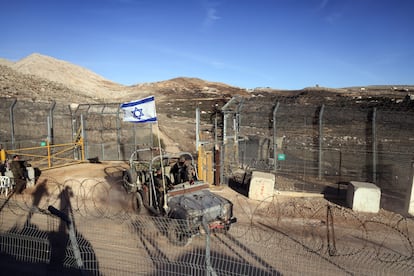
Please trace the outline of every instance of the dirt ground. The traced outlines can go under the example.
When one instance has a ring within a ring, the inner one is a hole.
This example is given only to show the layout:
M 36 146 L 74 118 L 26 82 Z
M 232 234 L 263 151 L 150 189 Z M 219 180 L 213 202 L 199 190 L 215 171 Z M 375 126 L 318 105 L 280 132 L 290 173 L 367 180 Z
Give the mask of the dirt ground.
M 43 171 L 35 187 L 27 188 L 25 192 L 26 198 L 29 198 L 39 190 L 39 184 L 46 186 L 48 197 L 47 202 L 56 202 L 59 196 L 56 192 L 64 190 L 67 185 L 71 188 L 75 200 L 82 198 L 92 199 L 94 205 L 104 206 L 100 208 L 113 208 L 131 211 L 131 195 L 126 193 L 122 185 L 122 171 L 128 167 L 127 162 L 117 161 L 112 162 L 90 163 L 86 163 L 47 170 Z M 366 214 L 368 213 L 355 214 L 340 201 L 333 198 L 325 198 L 324 195 L 316 193 L 305 193 L 285 192 L 276 190 L 273 198 L 261 201 L 255 200 L 248 198 L 246 189 L 248 186 L 210 185 L 210 189 L 215 193 L 222 195 L 232 201 L 234 205 L 234 216 L 237 217 L 239 223 L 252 223 L 258 217 L 268 217 L 273 219 L 309 217 L 315 218 L 315 215 L 322 220 L 326 220 L 326 208 L 331 205 L 342 212 L 352 213 L 352 215 L 361 218 L 361 220 L 376 219 L 387 221 L 391 218 L 398 217 L 398 215 L 381 209 L 379 213 L 375 214 Z M 288 183 L 288 180 L 279 177 L 275 180 L 282 186 L 281 182 Z
M 75 202 L 83 201 L 92 199 L 94 205 L 111 205 L 100 208 L 105 208 L 122 209 L 126 211 L 132 211 L 131 202 L 131 195 L 126 193 L 122 185 L 122 171 L 128 168 L 128 163 L 120 161 L 110 161 L 112 162 L 90 163 L 85 163 L 46 170 L 42 171 L 41 175 L 34 187 L 28 187 L 21 197 L 30 205 L 33 197 L 42 189 L 46 190 L 44 196 L 40 203 L 40 208 L 47 208 L 46 203 L 52 203 L 59 204 L 59 200 L 61 193 L 66 187 L 70 187 Z M 260 201 L 249 199 L 247 195 L 246 187 L 231 187 L 228 185 L 209 185 L 212 192 L 219 194 L 233 202 L 234 206 L 234 216 L 237 217 L 239 223 L 251 223 L 254 215 L 267 216 L 282 216 L 286 215 L 297 216 L 290 208 L 285 210 L 291 214 L 285 214 L 281 213 L 284 205 L 289 206 L 296 205 L 295 209 L 301 206 L 306 206 L 312 210 L 317 210 L 324 207 L 329 202 L 322 195 L 318 194 L 286 193 L 276 192 L 273 199 L 264 201 Z
M 131 211 L 130 200 L 130 196 L 125 191 L 122 185 L 122 171 L 128 168 L 128 163 L 120 161 L 112 161 L 114 162 L 87 163 L 56 168 L 43 171 L 37 182 L 37 185 L 33 187 L 28 187 L 24 193 L 27 198 L 34 195 L 38 189 L 39 184 L 46 183 L 46 188 L 50 197 L 58 197 L 58 194 L 52 195 L 58 191 L 63 190 L 65 186 L 69 186 L 74 194 L 74 198 L 79 197 L 86 197 L 91 198 L 96 202 L 111 204 L 113 208 L 124 208 Z M 250 213 L 263 203 L 250 199 L 244 195 L 226 185 L 216 186 L 210 184 L 210 189 L 215 193 L 219 194 L 232 201 L 234 205 L 234 215 L 241 221 L 249 222 L 251 218 L 244 213 Z M 102 187 L 106 187 L 102 195 L 98 196 L 98 192 Z M 53 202 L 53 198 L 46 201 Z M 102 198 L 108 196 L 107 200 Z
M 330 239 L 334 233 L 329 231 L 335 229 L 335 256 L 327 255 L 328 261 L 343 262 L 345 267 L 349 266 L 349 272 L 355 265 L 346 263 L 354 257 L 363 256 L 371 258 L 369 262 L 359 262 L 355 271 L 364 271 L 379 259 L 384 259 L 377 271 L 383 268 L 389 269 L 389 261 L 399 269 L 411 271 L 414 249 L 412 244 L 414 225 L 412 220 L 403 220 L 399 215 L 381 210 L 376 214 L 359 214 L 318 194 L 275 191 L 275 195 L 268 201 L 260 201 L 249 199 L 244 188 L 230 185 L 215 186 L 211 185 L 210 189 L 232 201 L 234 205 L 234 215 L 237 219 L 237 224 L 231 228 L 228 244 L 240 244 L 245 249 L 244 243 L 251 238 L 256 242 L 247 249 L 251 253 L 253 249 L 262 253 L 271 248 L 271 253 L 262 255 L 270 262 L 280 262 L 272 266 L 287 271 L 299 271 L 297 267 L 293 268 L 289 266 L 299 261 L 304 272 L 317 271 L 318 273 L 307 275 L 319 275 L 321 263 L 308 264 L 310 254 L 315 253 L 325 257 L 327 245 L 331 246 Z M 192 248 L 178 250 L 159 234 L 154 233 L 152 228 L 137 237 L 132 231 L 132 239 L 107 239 L 107 232 L 127 234 L 122 227 L 124 226 L 118 218 L 125 212 L 132 212 L 132 195 L 126 193 L 121 181 L 122 171 L 128 167 L 126 162 L 103 162 L 101 163 L 86 163 L 58 168 L 43 171 L 35 186 L 27 188 L 22 195 L 12 195 L 17 200 L 24 201 L 28 207 L 35 205 L 41 210 L 45 210 L 51 205 L 67 214 L 75 210 L 78 215 L 76 220 L 79 231 L 94 247 L 94 252 L 101 265 L 100 271 L 110 272 L 119 268 L 114 265 L 114 258 L 122 264 L 136 264 L 135 256 L 149 254 L 147 247 L 141 246 L 145 237 L 156 245 L 156 257 L 160 250 L 165 253 L 160 257 L 160 262 L 165 260 L 165 256 L 171 256 Z M 38 219 L 42 216 L 29 214 L 25 208 L 19 217 L 14 214 L 9 226 L 5 219 L 2 226 L 5 229 L 20 229 L 24 232 L 26 223 Z M 282 249 L 286 259 L 272 257 Z M 203 243 L 202 237 L 193 240 L 194 244 Z M 277 241 L 276 246 L 268 247 L 269 241 Z M 223 236 L 213 238 L 218 241 L 227 237 Z M 342 255 L 350 258 L 334 258 Z M 318 258 L 325 265 L 324 258 Z M 232 250 L 228 256 L 236 254 Z M 276 181 L 284 181 L 278 177 Z M 213 245 L 222 246 L 218 242 Z M 357 273 L 353 275 L 367 275 Z

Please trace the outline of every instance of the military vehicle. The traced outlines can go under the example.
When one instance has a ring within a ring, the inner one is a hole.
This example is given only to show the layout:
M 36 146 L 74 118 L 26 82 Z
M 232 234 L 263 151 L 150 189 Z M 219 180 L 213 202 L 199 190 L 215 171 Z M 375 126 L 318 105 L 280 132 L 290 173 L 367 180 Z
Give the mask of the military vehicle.
M 172 154 L 163 153 L 158 150 L 148 149 L 138 149 L 132 153 L 129 162 L 129 168 L 123 171 L 123 185 L 128 192 L 134 194 L 135 208 L 138 213 L 148 212 L 153 215 L 162 216 L 172 219 L 168 228 L 168 237 L 171 242 L 177 245 L 186 245 L 191 242 L 192 237 L 208 231 L 214 231 L 219 230 L 228 231 L 232 223 L 236 223 L 236 219 L 233 215 L 233 205 L 231 201 L 210 191 L 209 184 L 198 179 L 195 163 L 191 154 L 187 152 Z

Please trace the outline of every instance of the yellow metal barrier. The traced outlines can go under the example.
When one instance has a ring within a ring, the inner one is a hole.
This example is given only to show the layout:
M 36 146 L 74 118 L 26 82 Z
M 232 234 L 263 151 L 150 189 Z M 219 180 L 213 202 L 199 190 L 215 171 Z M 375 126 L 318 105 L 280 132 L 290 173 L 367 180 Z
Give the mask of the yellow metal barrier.
M 81 137 L 79 140 L 73 143 L 61 144 L 52 145 L 47 141 L 45 146 L 27 148 L 23 148 L 14 150 L 5 150 L 4 156 L 4 160 L 6 159 L 6 155 L 18 155 L 24 158 L 21 159 L 30 161 L 30 164 L 37 167 L 42 170 L 44 170 L 83 162 L 85 160 L 84 147 L 83 139 Z M 80 159 L 75 157 L 80 154 Z M 3 158 L 3 152 L 0 156 Z
M 4 149 L 0 149 L 0 161 L 3 162 L 6 160 L 6 153 Z
M 198 151 L 198 174 L 199 178 L 205 181 L 210 184 L 214 184 L 214 179 L 213 156 L 214 156 L 212 151 L 206 151 L 200 144 Z

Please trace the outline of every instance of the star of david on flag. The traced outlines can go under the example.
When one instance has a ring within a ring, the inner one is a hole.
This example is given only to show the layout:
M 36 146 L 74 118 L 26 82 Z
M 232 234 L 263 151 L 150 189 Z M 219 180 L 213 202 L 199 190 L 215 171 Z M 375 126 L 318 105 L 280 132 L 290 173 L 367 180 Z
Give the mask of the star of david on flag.
M 121 104 L 121 108 L 124 112 L 124 117 L 123 121 L 133 122 L 137 123 L 156 122 L 157 120 L 155 102 L 154 95 L 146 98 L 135 101 L 125 103 Z

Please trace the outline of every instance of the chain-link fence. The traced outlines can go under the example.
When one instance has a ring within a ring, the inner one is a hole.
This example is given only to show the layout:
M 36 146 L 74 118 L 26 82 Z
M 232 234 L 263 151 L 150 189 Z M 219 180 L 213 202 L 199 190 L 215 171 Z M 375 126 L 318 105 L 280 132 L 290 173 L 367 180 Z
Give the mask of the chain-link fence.
M 365 181 L 372 182 L 379 186 L 383 192 L 393 196 L 398 201 L 405 200 L 406 194 L 410 192 L 411 182 L 411 165 L 414 155 L 414 114 L 413 103 L 410 99 L 394 100 L 379 98 L 350 98 L 345 102 L 337 101 L 318 104 L 312 103 L 313 96 L 307 99 L 295 97 L 255 97 L 247 98 L 235 97 L 224 106 L 224 134 L 223 175 L 231 175 L 235 169 L 242 168 L 271 172 L 297 180 L 298 185 L 292 188 L 297 191 L 323 191 L 328 183 L 335 184 L 346 183 L 350 181 Z
M 85 154 L 87 159 L 93 158 L 101 160 L 127 160 L 131 152 L 139 146 L 146 146 L 154 144 L 151 124 L 133 124 L 122 121 L 120 103 L 92 104 L 64 104 L 53 102 L 30 102 L 3 98 L 0 102 L 2 120 L 0 120 L 0 143 L 2 147 L 10 150 L 24 148 L 39 147 L 45 140 L 54 145 L 72 143 L 82 136 L 85 143 Z M 68 157 L 74 153 L 67 152 Z
M 201 110 L 201 121 L 201 139 L 207 150 L 214 152 L 216 175 L 216 183 L 226 183 L 234 170 L 240 168 L 266 171 L 295 180 L 295 185 L 291 189 L 302 191 L 323 191 L 327 184 L 339 184 L 354 181 L 369 181 L 379 186 L 383 194 L 394 201 L 397 211 L 403 210 L 404 200 L 412 182 L 410 168 L 413 156 L 414 140 L 414 101 L 406 98 L 398 99 L 375 97 L 341 97 L 330 94 L 321 101 L 321 96 L 309 95 L 279 96 L 270 95 L 245 98 L 235 97 L 222 106 L 214 106 L 214 110 Z M 48 140 L 55 144 L 73 142 L 82 130 L 84 137 L 86 158 L 101 160 L 126 160 L 136 147 L 154 145 L 151 124 L 133 124 L 121 121 L 119 103 L 95 104 L 72 104 L 64 105 L 53 102 L 38 102 L 34 103 L 3 98 L 0 102 L 2 120 L 0 120 L 0 143 L 4 148 L 9 149 L 38 146 L 41 141 Z
M 410 275 L 414 274 L 413 220 L 385 213 L 373 214 L 359 214 L 333 204 L 317 204 L 313 201 L 293 200 L 288 201 L 275 196 L 252 207 L 243 196 L 237 196 L 234 202 L 239 220 L 228 232 L 214 232 L 194 237 L 189 245 L 183 247 L 176 245 L 167 237 L 174 219 L 131 214 L 128 207 L 131 196 L 124 191 L 119 183 L 111 185 L 100 179 L 68 179 L 63 184 L 53 179 L 46 179 L 32 192 L 0 199 L 0 261 L 3 274 L 54 275 L 254 275 Z M 49 206 L 53 206 L 60 211 L 60 219 L 56 214 Z

